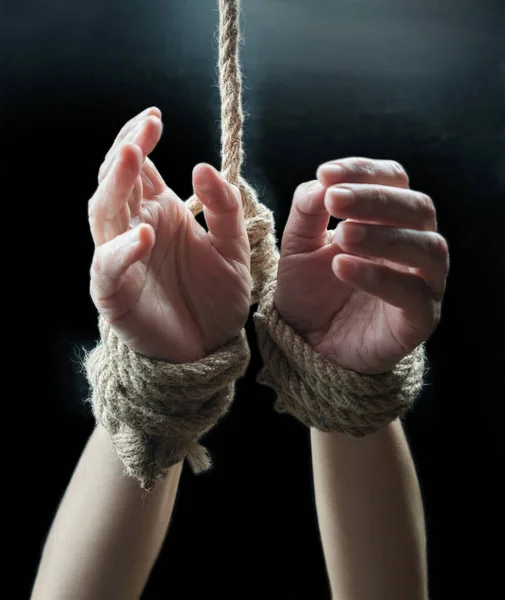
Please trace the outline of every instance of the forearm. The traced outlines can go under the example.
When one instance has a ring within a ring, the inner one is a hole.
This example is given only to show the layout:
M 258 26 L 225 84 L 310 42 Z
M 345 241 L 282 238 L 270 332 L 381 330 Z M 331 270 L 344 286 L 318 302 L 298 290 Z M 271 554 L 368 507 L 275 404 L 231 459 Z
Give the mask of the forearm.
M 172 467 L 165 480 L 160 482 L 152 493 L 146 494 L 134 479 L 123 476 L 122 466 L 116 455 L 109 436 L 101 427 L 96 427 L 81 457 L 55 517 L 44 548 L 32 595 L 32 600 L 55 600 L 71 598 L 75 600 L 111 600 L 117 598 L 126 600 L 139 598 L 165 537 L 174 504 L 181 471 L 181 464 Z
M 396 421 L 374 434 L 358 439 L 334 433 L 330 434 L 311 429 L 311 440 L 317 512 L 324 553 L 334 600 L 427 600 L 426 540 L 423 508 L 417 476 L 401 423 Z

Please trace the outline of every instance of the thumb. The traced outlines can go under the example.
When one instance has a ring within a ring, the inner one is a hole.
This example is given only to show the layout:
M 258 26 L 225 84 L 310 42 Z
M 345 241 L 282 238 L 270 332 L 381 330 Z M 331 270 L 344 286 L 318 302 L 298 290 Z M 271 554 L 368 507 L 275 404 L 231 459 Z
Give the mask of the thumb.
M 294 193 L 293 200 L 282 238 L 281 252 L 283 256 L 294 254 L 308 253 L 319 249 L 327 243 L 327 229 L 330 219 L 330 215 L 327 211 L 324 203 L 325 199 L 325 189 L 317 180 L 299 184 Z
M 243 253 L 245 247 L 249 253 L 249 244 L 243 215 L 241 194 L 239 189 L 226 181 L 216 169 L 209 165 L 203 163 L 196 166 L 193 171 L 193 185 L 195 193 L 201 201 L 204 207 L 204 214 L 212 244 L 224 258 L 235 258 Z
M 121 298 L 119 293 L 125 281 L 129 267 L 135 263 L 147 257 L 154 246 L 155 236 L 153 228 L 146 224 L 142 224 L 117 236 L 108 242 L 101 245 L 96 248 L 90 272 L 91 277 L 90 288 L 90 294 L 98 310 L 104 309 L 121 314 L 129 308 L 121 305 L 128 302 L 131 298 Z M 144 283 L 139 281 L 138 285 L 142 287 Z M 134 295 L 136 290 L 132 290 L 130 295 Z

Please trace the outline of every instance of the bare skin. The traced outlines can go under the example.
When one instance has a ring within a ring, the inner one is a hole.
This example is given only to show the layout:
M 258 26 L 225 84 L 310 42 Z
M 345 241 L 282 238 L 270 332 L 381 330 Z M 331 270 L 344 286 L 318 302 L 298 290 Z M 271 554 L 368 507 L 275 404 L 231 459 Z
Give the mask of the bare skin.
M 315 349 L 342 367 L 366 374 L 379 374 L 389 370 L 423 341 L 429 338 L 439 323 L 449 261 L 447 242 L 437 231 L 436 212 L 432 200 L 424 194 L 409 189 L 407 175 L 401 166 L 391 161 L 349 158 L 323 164 L 318 168 L 316 180 L 302 184 L 296 190 L 290 215 L 283 235 L 275 301 L 280 314 Z M 345 220 L 339 223 L 335 231 L 327 231 L 330 216 Z M 367 237 L 359 242 L 356 237 L 361 229 Z M 346 206 L 344 198 L 349 198 L 350 204 Z
M 407 174 L 396 162 L 349 157 L 319 166 L 316 180 L 298 186 L 282 241 L 275 301 L 281 316 L 315 349 L 340 366 L 367 374 L 385 373 L 434 332 L 439 322 L 449 263 L 447 243 L 437 232 L 436 213 L 431 198 L 409 189 Z M 249 269 L 250 253 L 238 189 L 224 181 L 211 165 L 200 164 L 193 170 L 193 185 L 203 204 L 208 233 L 198 224 L 179 197 L 169 188 L 148 156 L 161 138 L 161 112 L 153 106 L 125 124 L 100 168 L 98 188 L 89 203 L 89 222 L 95 245 L 89 292 L 97 308 L 125 344 L 144 355 L 176 363 L 194 361 L 215 350 L 238 334 L 249 315 L 251 279 Z M 330 583 L 335 600 L 427 599 L 424 520 L 418 480 L 400 422 L 395 422 L 373 435 L 357 440 L 311 430 L 311 442 L 318 518 Z M 177 464 L 157 487 L 151 502 L 142 503 L 142 491 L 136 483 L 123 477 L 107 434 L 98 428 L 84 451 L 49 533 L 32 597 L 38 600 L 61 598 L 139 598 L 168 527 L 181 471 Z M 88 502 L 93 504 L 95 530 L 80 516 Z M 332 232 L 327 231 L 330 216 L 346 219 Z M 344 206 L 338 192 L 351 191 L 352 203 Z M 362 241 L 352 240 L 361 225 L 369 235 Z M 121 510 L 110 509 L 121 497 Z M 66 540 L 73 540 L 71 553 Z
M 91 295 L 98 310 L 110 324 L 121 341 L 141 354 L 170 362 L 191 362 L 211 353 L 237 335 L 248 317 L 250 297 L 249 244 L 243 217 L 239 190 L 223 180 L 218 172 L 209 165 L 198 165 L 193 172 L 194 187 L 204 205 L 204 213 L 209 233 L 199 224 L 180 198 L 167 186 L 153 163 L 148 157 L 160 139 L 162 129 L 161 114 L 157 108 L 151 108 L 138 115 L 123 127 L 100 169 L 98 187 L 89 204 L 90 227 L 96 247 L 91 270 Z
M 370 375 L 387 372 L 434 332 L 439 322 L 449 266 L 448 242 L 437 232 L 436 213 L 432 200 L 424 194 L 409 189 L 409 180 L 403 168 L 395 162 L 362 158 L 348 158 L 327 162 L 318 168 L 316 180 L 302 184 L 296 189 L 289 218 L 283 235 L 275 299 L 280 314 L 313 348 L 341 367 Z M 334 600 L 428 600 L 428 584 L 424 514 L 416 471 L 401 424 L 398 420 L 374 434 L 356 440 L 340 434 L 310 430 L 317 514 L 330 585 Z M 335 231 L 327 231 L 330 216 L 342 219 Z

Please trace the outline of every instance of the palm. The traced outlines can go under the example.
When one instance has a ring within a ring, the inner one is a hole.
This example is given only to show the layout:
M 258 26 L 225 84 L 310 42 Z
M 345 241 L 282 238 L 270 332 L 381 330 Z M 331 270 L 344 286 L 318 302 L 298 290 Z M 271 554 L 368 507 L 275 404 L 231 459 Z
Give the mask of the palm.
M 367 374 L 385 373 L 428 338 L 438 326 L 449 265 L 447 242 L 437 232 L 436 213 L 431 198 L 411 189 L 403 167 L 391 161 L 350 157 L 322 165 L 318 170 L 318 180 L 299 185 L 295 193 L 292 207 L 283 235 L 275 299 L 281 317 L 317 351 L 344 368 Z M 330 215 L 341 220 L 335 231 L 327 231 Z
M 331 269 L 331 263 L 335 253 L 335 247 L 326 245 L 309 253 L 294 254 L 282 257 L 279 268 L 276 304 L 283 317 L 297 329 L 314 349 L 345 368 L 361 372 L 375 373 L 388 370 L 383 362 L 386 355 L 392 366 L 405 355 L 408 346 L 415 347 L 419 342 L 402 315 L 402 311 L 337 279 Z
M 219 348 L 235 337 L 241 330 L 249 314 L 250 300 L 250 251 L 238 187 L 230 185 L 211 165 L 200 165 L 193 170 L 193 186 L 203 204 L 208 232 L 199 224 L 187 206 L 165 183 L 148 155 L 156 148 L 162 133 L 161 112 L 152 106 L 136 116 L 123 126 L 101 165 L 98 176 L 99 184 L 88 206 L 90 226 L 95 246 L 91 275 L 90 292 L 96 307 L 122 342 L 143 355 L 171 362 L 192 362 Z
M 230 332 L 239 333 L 249 311 L 249 251 L 247 240 L 243 240 L 241 251 L 233 263 L 222 256 L 212 244 L 210 237 L 181 200 L 164 183 L 148 158 L 144 169 L 149 168 L 149 176 L 157 193 L 148 192 L 145 185 L 139 213 L 135 221 L 152 226 L 155 232 L 154 246 L 147 257 L 131 266 L 126 275 L 121 291 L 122 298 L 116 298 L 116 304 L 123 314 L 109 315 L 121 340 L 137 352 L 170 361 L 189 359 L 208 353 L 230 340 Z M 129 218 L 127 205 L 122 209 L 126 214 L 118 215 L 119 219 Z
M 168 361 L 172 355 L 180 360 L 185 354 L 206 354 L 228 341 L 231 331 L 239 332 L 249 309 L 249 290 L 248 249 L 245 243 L 239 261 L 232 265 L 215 249 L 208 234 L 183 203 L 171 190 L 164 186 L 164 190 L 154 199 L 148 196 L 143 199 L 138 221 L 152 226 L 156 235 L 154 246 L 148 258 L 132 266 L 125 281 L 123 293 L 128 296 L 131 308 L 122 318 L 124 328 L 128 330 L 129 339 L 122 340 L 140 353 L 164 357 Z M 170 348 L 166 347 L 170 339 Z

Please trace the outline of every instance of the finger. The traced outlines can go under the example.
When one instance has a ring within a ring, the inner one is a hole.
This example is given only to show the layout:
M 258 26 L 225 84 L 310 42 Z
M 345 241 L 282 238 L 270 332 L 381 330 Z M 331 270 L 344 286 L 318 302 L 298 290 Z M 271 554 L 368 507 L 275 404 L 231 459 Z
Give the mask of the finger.
M 201 201 L 204 207 L 204 214 L 208 229 L 208 234 L 214 247 L 226 258 L 236 258 L 240 256 L 244 259 L 244 249 L 248 249 L 248 239 L 243 214 L 240 190 L 226 181 L 218 171 L 208 164 L 198 164 L 193 171 L 193 184 L 195 193 Z
M 151 159 L 147 157 L 144 162 L 141 173 L 141 175 L 143 186 L 143 192 L 147 200 L 148 199 L 152 199 L 165 191 L 167 187 L 161 175 Z
M 431 290 L 421 278 L 414 274 L 397 271 L 390 267 L 357 257 L 341 254 L 333 258 L 332 265 L 332 270 L 337 277 L 348 285 L 376 297 L 393 306 L 403 310 L 415 321 L 422 324 L 423 330 L 429 331 L 440 316 L 440 301 L 433 297 Z
M 337 245 L 338 252 L 344 251 L 346 253 L 366 257 L 383 259 L 417 269 L 418 273 L 433 291 L 434 296 L 442 298 L 445 290 L 447 273 L 449 269 L 449 254 L 447 242 L 439 233 L 432 232 L 393 228 L 374 225 L 368 225 L 344 221 L 337 226 L 334 240 Z
M 130 218 L 129 211 L 123 211 L 132 192 L 136 180 L 140 172 L 142 157 L 140 149 L 132 144 L 126 144 L 121 150 L 115 164 L 104 181 L 98 187 L 89 204 L 89 219 L 91 231 L 95 244 L 99 245 L 122 233 L 128 229 Z
M 316 180 L 300 184 L 294 192 L 292 205 L 282 238 L 281 250 L 282 256 L 314 251 L 327 243 L 327 229 L 330 217 L 324 203 L 325 188 Z
M 160 109 L 154 106 L 151 106 L 137 114 L 124 125 L 115 139 L 113 146 L 121 142 L 128 133 L 130 131 L 135 128 L 138 123 L 144 119 L 149 116 L 154 116 L 161 120 L 162 116 Z
M 149 116 L 155 116 L 161 120 L 161 111 L 156 107 L 150 107 L 136 115 L 123 126 L 114 140 L 103 161 L 105 163 L 111 154 L 114 154 L 121 142 L 126 140 L 126 139 L 137 126 L 142 121 Z
M 139 213 L 142 205 L 143 187 L 142 177 L 138 176 L 135 181 L 132 191 L 127 201 L 129 206 L 131 219 L 135 218 Z
M 160 140 L 162 132 L 162 121 L 156 116 L 151 115 L 139 120 L 134 128 L 127 133 L 119 143 L 115 143 L 107 155 L 99 170 L 98 179 L 100 183 L 107 175 L 115 160 L 117 154 L 125 143 L 135 143 L 142 150 L 143 160 L 152 152 Z
M 129 267 L 148 256 L 154 246 L 155 236 L 153 228 L 145 223 L 116 237 L 112 240 L 98 247 L 95 252 L 90 272 L 91 277 L 90 286 L 90 293 L 94 303 L 98 309 L 107 311 L 113 309 L 116 315 L 122 315 L 128 308 L 125 303 L 126 298 L 122 299 L 118 294 L 121 290 L 127 276 Z M 129 296 L 135 296 L 134 292 Z M 140 286 L 144 282 L 139 282 Z
M 352 157 L 332 161 L 322 164 L 317 171 L 317 177 L 322 184 L 326 187 L 341 183 L 357 183 L 383 185 L 404 188 L 409 188 L 409 178 L 403 166 L 395 161 L 364 158 L 358 157 Z
M 379 185 L 363 184 L 345 184 L 328 187 L 325 196 L 325 207 L 332 216 L 342 219 L 352 218 L 350 219 L 371 223 L 425 230 L 436 231 L 437 227 L 435 207 L 430 197 L 423 193 L 411 190 Z

